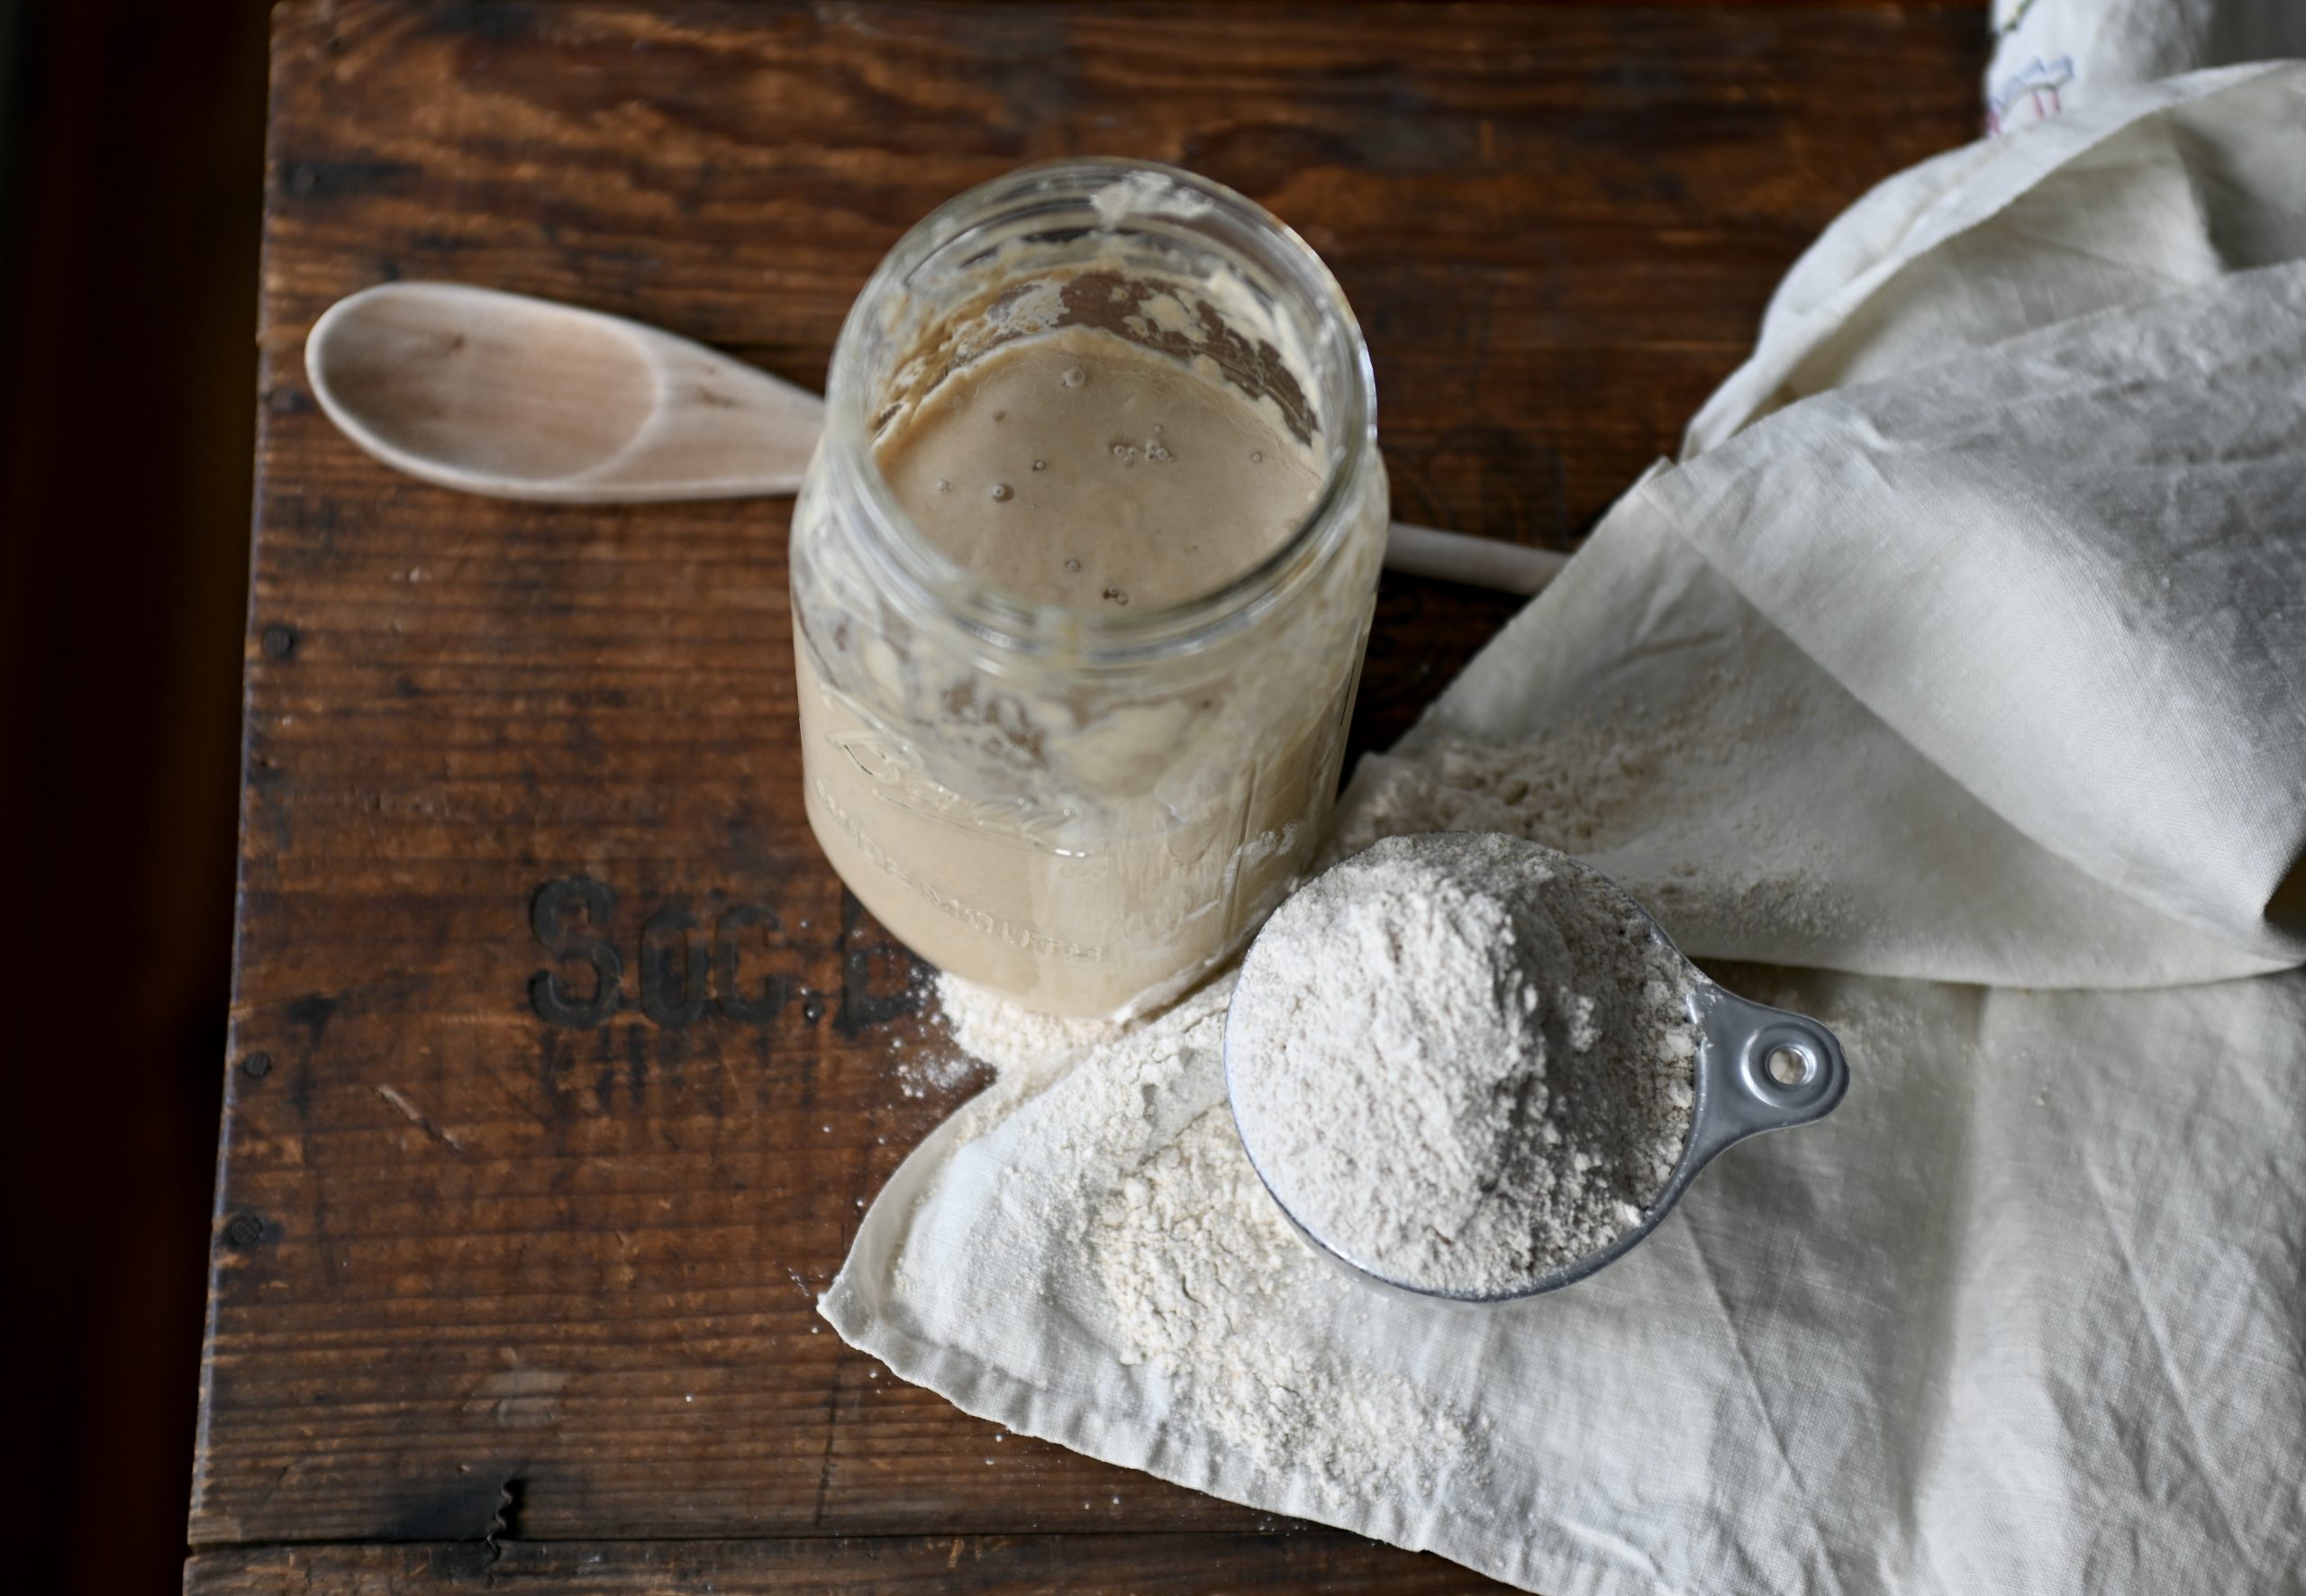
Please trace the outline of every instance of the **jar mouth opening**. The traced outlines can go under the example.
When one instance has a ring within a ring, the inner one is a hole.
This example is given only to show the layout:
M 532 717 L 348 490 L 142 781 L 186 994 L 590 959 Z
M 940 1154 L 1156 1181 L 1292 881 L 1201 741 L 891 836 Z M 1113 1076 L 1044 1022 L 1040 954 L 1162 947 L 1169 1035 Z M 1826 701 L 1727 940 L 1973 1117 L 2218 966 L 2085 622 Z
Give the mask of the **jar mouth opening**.
M 1374 375 L 1365 340 L 1333 275 L 1304 240 L 1257 203 L 1212 180 L 1155 161 L 1103 158 L 1055 160 L 1021 168 L 950 199 L 906 232 L 868 280 L 843 325 L 829 375 L 824 465 L 847 478 L 885 558 L 879 563 L 902 598 L 948 615 L 997 656 L 1061 656 L 1076 663 L 1126 662 L 1195 648 L 1253 621 L 1308 578 L 1345 538 L 1347 516 L 1375 447 Z M 876 310 L 906 295 L 910 280 L 925 266 L 999 227 L 1040 218 L 1051 235 L 1167 225 L 1175 237 L 1196 233 L 1213 252 L 1255 253 L 1254 264 L 1311 316 L 1306 349 L 1323 453 L 1321 486 L 1294 530 L 1270 554 L 1212 590 L 1139 612 L 1107 612 L 1032 599 L 993 583 L 946 554 L 903 509 L 876 458 Z

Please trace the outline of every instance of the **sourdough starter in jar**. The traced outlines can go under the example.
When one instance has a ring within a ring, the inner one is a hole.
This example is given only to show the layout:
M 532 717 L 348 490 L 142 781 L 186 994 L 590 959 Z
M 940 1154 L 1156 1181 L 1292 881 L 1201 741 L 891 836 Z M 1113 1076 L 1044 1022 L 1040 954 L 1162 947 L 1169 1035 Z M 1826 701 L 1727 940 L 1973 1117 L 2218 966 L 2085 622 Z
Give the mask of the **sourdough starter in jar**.
M 869 286 L 836 358 L 829 434 L 795 514 L 794 588 L 807 806 L 818 839 L 854 893 L 921 956 L 1034 1009 L 1070 1015 L 1112 1015 L 1172 996 L 1237 949 L 1303 866 L 1334 793 L 1385 525 L 1384 479 L 1369 432 L 1366 359 L 1349 320 L 1312 295 L 1290 326 L 1292 282 L 1228 282 L 1239 260 L 1194 261 L 1194 240 L 1150 248 L 1112 222 L 1116 181 L 1206 227 L 1205 196 L 1219 196 L 1318 286 L 1335 291 L 1303 246 L 1237 196 L 1176 173 L 1072 163 L 1006 180 L 1044 201 L 1071 195 L 1106 228 L 991 248 L 970 235 L 970 268 L 924 290 L 918 262 L 909 295 L 873 313 Z M 851 389 L 872 364 L 871 393 Z
M 1278 551 L 1310 512 L 1321 486 L 1321 463 L 1227 389 L 1103 332 L 1068 331 L 996 350 L 958 376 L 876 449 L 879 464 L 901 505 L 931 540 L 957 562 L 1003 588 L 1036 601 L 1092 608 L 1167 607 L 1219 588 Z

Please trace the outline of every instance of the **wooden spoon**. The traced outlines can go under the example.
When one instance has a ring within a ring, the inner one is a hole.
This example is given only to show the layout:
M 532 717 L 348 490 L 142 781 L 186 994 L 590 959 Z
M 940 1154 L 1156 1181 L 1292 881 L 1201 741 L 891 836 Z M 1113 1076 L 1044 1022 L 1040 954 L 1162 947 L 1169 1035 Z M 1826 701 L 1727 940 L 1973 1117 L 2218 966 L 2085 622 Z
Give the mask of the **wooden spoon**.
M 823 427 L 823 401 L 813 394 L 659 328 L 540 299 L 449 282 L 391 282 L 355 293 L 329 308 L 307 338 L 306 370 L 320 407 L 359 447 L 383 462 L 429 483 L 476 494 L 545 503 L 636 503 L 781 494 L 795 492 Z M 1395 522 L 1390 529 L 1386 562 L 1393 568 L 1527 595 L 1544 586 L 1567 558 L 1553 551 Z
M 319 405 L 356 444 L 390 466 L 438 485 L 500 497 L 560 503 L 656 502 L 788 494 L 796 490 L 822 428 L 823 401 L 805 390 L 658 328 L 550 302 L 449 282 L 392 282 L 340 299 L 318 320 L 306 343 L 306 368 Z

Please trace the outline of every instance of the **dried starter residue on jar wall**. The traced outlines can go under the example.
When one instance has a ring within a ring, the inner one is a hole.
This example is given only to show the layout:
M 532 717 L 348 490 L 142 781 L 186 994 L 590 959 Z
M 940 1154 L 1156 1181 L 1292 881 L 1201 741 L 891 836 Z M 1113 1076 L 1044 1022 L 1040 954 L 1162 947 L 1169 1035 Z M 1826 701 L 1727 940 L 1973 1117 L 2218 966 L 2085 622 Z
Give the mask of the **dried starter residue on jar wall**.
M 1183 363 L 1206 380 L 1226 382 L 1309 445 L 1323 425 L 1303 383 L 1320 363 L 1297 323 L 1270 290 L 1218 251 L 1185 252 L 1174 247 L 1180 225 L 1198 230 L 1218 208 L 1211 194 L 1184 174 L 1137 169 L 1085 195 L 1098 225 L 1062 240 L 1031 222 L 1021 234 L 972 236 L 958 263 L 932 271 L 876 306 L 880 334 L 897 350 L 874 431 L 931 394 L 954 371 L 1007 342 L 1074 327 L 1107 331 Z M 967 224 L 950 217 L 942 222 L 940 242 L 950 243 Z

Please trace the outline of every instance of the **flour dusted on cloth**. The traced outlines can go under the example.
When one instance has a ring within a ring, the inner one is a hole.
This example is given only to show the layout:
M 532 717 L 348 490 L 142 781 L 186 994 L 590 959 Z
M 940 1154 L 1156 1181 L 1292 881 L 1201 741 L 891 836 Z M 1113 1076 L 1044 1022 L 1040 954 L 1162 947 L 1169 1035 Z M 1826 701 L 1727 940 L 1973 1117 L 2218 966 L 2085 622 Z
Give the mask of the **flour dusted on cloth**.
M 1329 1488 L 1366 1487 L 1385 1462 L 1362 1438 L 1390 1430 L 1366 1394 L 1338 1390 L 1330 1370 L 1281 1361 L 1293 1379 L 1272 1378 L 1269 1338 L 1256 1333 L 1259 1318 L 1287 1310 L 1292 1294 L 1333 1295 L 1345 1283 L 1312 1265 L 1249 1168 L 1222 1104 L 1203 1111 L 1171 1144 L 1157 1147 L 1089 1209 L 1079 1229 L 1113 1321 L 1121 1363 L 1156 1369 L 1237 1442 L 1278 1468 L 1312 1450 Z M 1230 980 L 1162 1015 L 1122 1022 L 1049 1016 L 1012 1004 L 985 987 L 946 972 L 938 978 L 939 1004 L 958 1047 L 1000 1073 L 999 1094 L 1014 1095 L 1084 1049 L 1137 1040 L 1107 1055 L 1098 1072 L 1103 1090 L 1080 1094 L 1042 1130 L 1066 1151 L 1128 1139 L 1138 1130 L 1153 1082 L 1167 1080 L 1181 1050 L 1217 1051 Z M 1331 1423 L 1350 1405 L 1362 1408 L 1348 1428 Z M 1034 1208 L 1043 1213 L 1054 1194 L 1035 1191 Z
M 1302 889 L 1269 922 L 1245 963 L 1228 1033 L 1234 1104 L 1243 1138 L 1280 1202 L 1325 1244 L 1373 1274 L 1416 1288 L 1475 1295 L 1505 1293 L 1605 1247 L 1639 1222 L 1678 1163 L 1691 1125 L 1696 1032 L 1688 1010 L 1693 984 L 1685 962 L 1652 935 L 1648 919 L 1609 881 L 1554 850 L 1503 836 L 1455 834 L 1381 841 Z
M 1315 1342 L 1312 1356 L 1294 1324 L 1319 1322 L 1350 1306 L 1353 1283 L 1308 1255 L 1249 1166 L 1228 1110 L 1221 1102 L 1206 1110 L 1169 1146 L 1156 1152 L 1100 1205 L 1087 1238 L 1094 1274 L 1117 1309 L 1125 1363 L 1149 1365 L 1175 1385 L 1177 1403 L 1264 1469 L 1304 1471 L 1326 1501 L 1339 1504 L 1395 1494 L 1427 1495 L 1448 1465 L 1473 1452 L 1477 1437 L 1466 1414 L 1437 1408 L 1401 1379 L 1371 1379 L 1341 1344 Z
M 1349 796 L 1340 805 L 1318 862 L 1326 865 L 1360 851 L 1382 838 L 1421 831 L 1495 832 L 1525 839 L 1568 854 L 1589 855 L 1616 847 L 1666 815 L 1699 811 L 1716 796 L 1708 779 L 1730 769 L 1759 730 L 1755 713 L 1729 713 L 1719 685 L 1701 679 L 1687 684 L 1687 697 L 1675 706 L 1615 710 L 1602 722 L 1549 727 L 1542 737 L 1525 742 L 1492 742 L 1441 736 L 1420 745 L 1414 756 L 1378 752 L 1364 757 Z
M 1221 1047 L 1232 979 L 1224 976 L 1157 1018 L 1127 1025 L 1085 1052 L 1066 1046 L 1086 1023 L 1039 1018 L 948 977 L 940 996 L 963 1045 L 1002 1069 L 999 1080 L 937 1133 L 957 1171 L 991 1183 L 985 1222 L 959 1232 L 925 1232 L 895 1258 L 893 1278 L 902 1294 L 927 1301 L 952 1292 L 971 1300 L 970 1319 L 990 1338 L 1016 1333 L 1006 1319 L 1070 1323 L 1099 1339 L 1100 1356 L 1143 1383 L 1144 1402 L 1178 1433 L 1214 1433 L 1287 1512 L 1389 1516 L 1419 1510 L 1479 1478 L 1486 1428 L 1469 1403 L 1420 1391 L 1403 1377 L 1369 1374 L 1365 1288 L 1303 1247 L 1248 1164 L 1223 1097 Z M 1080 1265 L 1056 1279 L 1015 1276 L 1013 1249 L 1058 1235 Z M 1035 1434 L 1027 1414 L 1004 1421 Z

